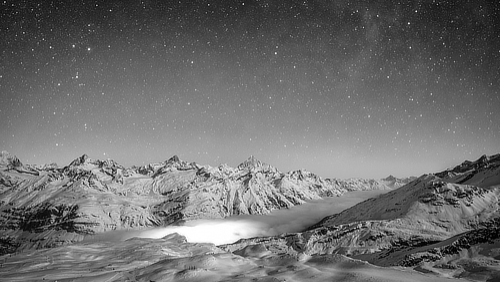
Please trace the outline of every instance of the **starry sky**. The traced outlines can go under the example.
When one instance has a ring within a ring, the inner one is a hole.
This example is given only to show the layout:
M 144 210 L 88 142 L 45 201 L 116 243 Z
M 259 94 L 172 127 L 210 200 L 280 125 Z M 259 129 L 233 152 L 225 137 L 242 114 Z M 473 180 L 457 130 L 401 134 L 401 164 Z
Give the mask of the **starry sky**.
M 179 1 L 140 0 L 128 1 L 48 1 L 5 0 L 0 2 L 0 148 L 18 156 L 25 163 L 41 164 L 55 162 L 63 166 L 84 153 L 95 159 L 112 159 L 127 166 L 163 161 L 176 154 L 183 160 L 216 166 L 224 162 L 234 167 L 251 155 L 284 171 L 304 168 L 323 177 L 350 177 L 381 178 L 391 174 L 401 177 L 439 171 L 469 159 L 500 152 L 500 6 L 494 1 L 388 1 L 291 0 Z

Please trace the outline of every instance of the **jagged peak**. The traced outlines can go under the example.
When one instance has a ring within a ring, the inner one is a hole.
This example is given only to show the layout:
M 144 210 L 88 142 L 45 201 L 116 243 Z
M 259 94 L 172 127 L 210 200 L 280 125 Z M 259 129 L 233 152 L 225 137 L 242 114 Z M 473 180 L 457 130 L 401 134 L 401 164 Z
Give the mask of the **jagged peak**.
M 98 160 L 96 161 L 99 166 L 99 167 L 118 168 L 124 169 L 124 167 L 112 159 L 108 158 L 105 160 Z
M 464 166 L 466 165 L 483 164 L 496 162 L 500 162 L 500 154 L 490 155 L 483 154 L 483 155 L 478 158 L 477 160 L 473 161 L 466 160 L 460 165 Z
M 250 157 L 240 164 L 238 165 L 238 169 L 251 168 L 256 168 L 260 167 L 264 165 L 264 163 L 263 163 L 254 156 L 252 154 Z
M 447 178 L 452 178 L 458 175 L 462 174 L 469 173 L 469 171 L 477 171 L 493 166 L 497 167 L 500 166 L 500 154 L 492 155 L 489 156 L 484 154 L 475 161 L 471 161 L 467 160 L 456 166 L 440 172 L 436 173 L 437 176 Z
M 198 164 L 195 162 L 188 163 L 188 162 L 182 160 L 176 155 L 174 155 L 165 162 L 165 166 L 168 167 L 174 167 L 178 169 L 195 169 L 199 168 Z
M 490 156 L 488 156 L 484 154 L 485 155 L 482 155 L 479 159 L 474 162 L 475 163 L 484 163 L 488 162 L 490 158 L 488 157 Z
M 86 163 L 90 161 L 90 159 L 88 155 L 87 154 L 83 154 L 83 155 L 77 158 L 70 163 L 69 166 L 78 166 Z
M 300 170 L 295 170 L 287 172 L 284 176 L 285 177 L 289 179 L 301 180 L 310 179 L 317 181 L 323 182 L 323 179 L 319 176 L 307 170 L 303 169 L 298 169 Z
M 391 174 L 392 175 L 390 175 L 385 178 L 382 179 L 388 181 L 392 181 L 397 180 L 397 178 Z
M 176 155 L 174 155 L 166 161 L 166 165 L 167 164 L 182 163 L 181 162 L 180 158 Z
M 308 176 L 317 177 L 317 175 L 305 169 L 297 169 L 299 170 L 294 170 L 287 173 L 290 175 L 297 175 Z
M 0 157 L 0 164 L 9 165 L 13 166 L 14 167 L 19 167 L 23 166 L 23 165 L 19 159 L 14 155 L 13 155 L 6 151 L 2 151 Z

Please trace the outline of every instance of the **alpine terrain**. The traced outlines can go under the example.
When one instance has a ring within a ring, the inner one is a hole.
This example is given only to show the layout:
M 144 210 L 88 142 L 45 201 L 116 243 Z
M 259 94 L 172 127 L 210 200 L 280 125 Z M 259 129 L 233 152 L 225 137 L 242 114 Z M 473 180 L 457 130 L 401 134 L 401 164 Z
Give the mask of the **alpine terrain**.
M 214 167 L 185 162 L 175 156 L 163 162 L 127 168 L 111 160 L 92 160 L 85 154 L 63 167 L 53 164 L 40 166 L 24 164 L 14 155 L 2 151 L 0 158 L 0 281 L 36 281 L 47 280 L 70 281 L 305 281 L 448 281 L 462 278 L 478 281 L 499 281 L 500 277 L 500 155 L 484 156 L 475 161 L 467 161 L 449 170 L 400 180 L 392 176 L 379 180 L 349 179 L 324 179 L 303 169 L 284 173 L 276 168 L 251 157 L 235 168 L 224 165 Z M 115 232 L 135 232 L 168 227 L 177 227 L 201 220 L 228 220 L 238 217 L 273 214 L 276 210 L 291 210 L 296 207 L 330 199 L 343 199 L 349 192 L 381 190 L 379 195 L 361 202 L 338 213 L 334 212 L 301 232 L 242 239 L 234 243 L 222 245 L 188 242 L 185 237 L 174 233 L 158 238 L 132 238 L 127 240 L 105 235 Z

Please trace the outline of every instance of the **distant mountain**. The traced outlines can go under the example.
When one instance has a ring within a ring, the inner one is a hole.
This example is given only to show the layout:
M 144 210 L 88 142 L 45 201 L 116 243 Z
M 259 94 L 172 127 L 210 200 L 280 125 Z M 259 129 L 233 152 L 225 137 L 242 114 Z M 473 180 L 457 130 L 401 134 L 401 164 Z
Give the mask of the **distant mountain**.
M 333 254 L 343 254 L 381 266 L 399 266 L 412 267 L 419 271 L 453 277 L 477 279 L 480 271 L 483 281 L 496 281 L 500 276 L 500 231 L 500 179 L 499 175 L 500 161 L 499 155 L 484 156 L 474 162 L 468 161 L 454 168 L 439 173 L 421 176 L 406 185 L 377 197 L 369 199 L 339 213 L 327 217 L 304 232 L 270 237 L 246 239 L 230 245 L 222 246 L 225 250 L 236 253 L 252 245 L 264 245 L 266 249 L 277 253 L 318 255 Z
M 112 160 L 92 160 L 85 154 L 63 167 L 51 164 L 41 166 L 25 165 L 16 157 L 2 151 L 0 158 L 0 254 L 23 249 L 53 247 L 83 240 L 87 236 L 113 230 L 141 229 L 176 224 L 191 220 L 221 218 L 243 214 L 266 214 L 273 210 L 302 204 L 306 201 L 341 195 L 348 191 L 397 188 L 411 179 L 390 178 L 378 181 L 358 179 L 341 180 L 337 179 L 324 179 L 310 172 L 299 170 L 283 173 L 274 167 L 257 160 L 253 155 L 235 168 L 224 165 L 214 167 L 185 162 L 175 156 L 163 162 L 136 167 L 126 168 Z

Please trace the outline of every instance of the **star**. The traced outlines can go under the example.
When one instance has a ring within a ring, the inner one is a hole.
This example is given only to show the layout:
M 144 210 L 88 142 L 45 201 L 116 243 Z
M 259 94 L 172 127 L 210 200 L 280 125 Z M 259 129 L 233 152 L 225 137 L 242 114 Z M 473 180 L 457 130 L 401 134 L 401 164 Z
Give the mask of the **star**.
M 217 166 L 221 161 L 235 166 L 252 154 L 284 171 L 305 168 L 324 177 L 384 177 L 391 174 L 403 177 L 436 171 L 465 160 L 499 152 L 500 112 L 499 78 L 500 74 L 500 47 L 498 10 L 493 3 L 460 3 L 444 1 L 409 4 L 390 2 L 383 4 L 367 1 L 332 2 L 326 1 L 237 2 L 217 1 L 193 3 L 142 1 L 127 4 L 114 0 L 96 4 L 83 3 L 38 5 L 12 1 L 0 2 L 0 15 L 4 27 L 0 72 L 0 145 L 6 150 L 40 164 L 53 160 L 64 166 L 83 152 L 96 158 L 104 155 L 126 165 L 160 161 L 174 155 L 199 163 Z

